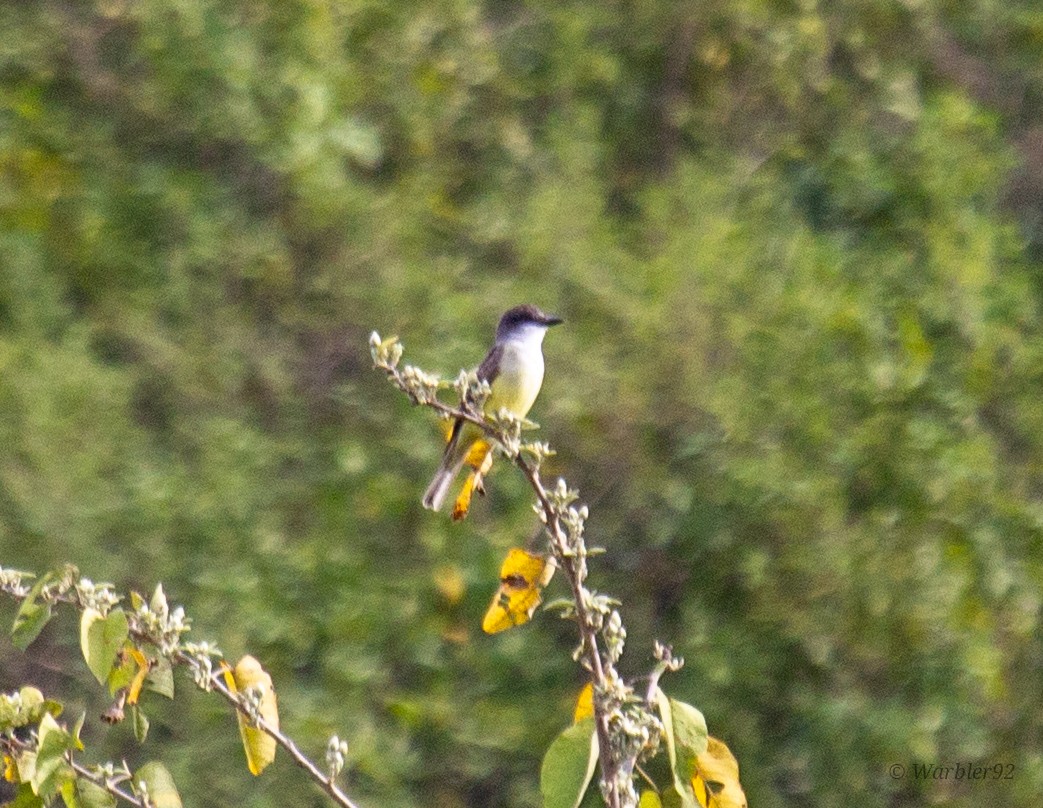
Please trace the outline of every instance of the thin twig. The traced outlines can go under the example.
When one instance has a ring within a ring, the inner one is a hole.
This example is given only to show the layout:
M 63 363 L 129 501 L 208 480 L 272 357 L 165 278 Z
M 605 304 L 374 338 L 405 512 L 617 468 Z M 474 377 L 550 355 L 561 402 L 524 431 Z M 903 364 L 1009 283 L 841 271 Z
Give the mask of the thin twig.
M 120 788 L 116 783 L 112 782 L 100 775 L 94 773 L 72 759 L 69 760 L 71 766 L 79 776 L 93 783 L 97 786 L 104 789 L 114 796 L 140 808 L 146 808 L 146 803 L 142 800 L 130 793 Z

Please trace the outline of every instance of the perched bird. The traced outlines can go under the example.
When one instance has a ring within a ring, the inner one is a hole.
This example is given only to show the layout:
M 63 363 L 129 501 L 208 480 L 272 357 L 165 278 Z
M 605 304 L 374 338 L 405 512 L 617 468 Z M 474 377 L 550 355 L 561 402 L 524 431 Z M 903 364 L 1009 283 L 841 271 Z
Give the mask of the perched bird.
M 540 391 L 544 374 L 542 342 L 548 328 L 562 322 L 561 318 L 549 315 L 532 305 L 519 305 L 505 312 L 499 321 L 494 344 L 476 371 L 478 379 L 489 383 L 491 392 L 484 405 L 484 413 L 493 414 L 504 408 L 519 418 L 525 417 Z M 439 467 L 422 499 L 423 507 L 436 511 L 441 509 L 450 487 L 474 449 L 483 442 L 484 434 L 475 424 L 458 419 L 454 423 Z M 456 519 L 467 512 L 464 504 L 463 513 L 453 512 Z M 475 464 L 477 470 L 481 462 Z

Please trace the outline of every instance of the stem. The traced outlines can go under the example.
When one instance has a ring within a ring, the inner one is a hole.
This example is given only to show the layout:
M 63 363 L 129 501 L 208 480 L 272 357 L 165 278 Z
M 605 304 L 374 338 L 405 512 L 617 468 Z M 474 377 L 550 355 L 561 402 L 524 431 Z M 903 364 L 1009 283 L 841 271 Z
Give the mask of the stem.
M 596 631 L 592 628 L 590 612 L 586 609 L 582 583 L 577 572 L 575 556 L 565 554 L 566 538 L 561 526 L 557 510 L 550 501 L 540 479 L 538 470 L 524 461 L 520 456 L 514 458 L 515 464 L 520 468 L 536 494 L 547 521 L 547 528 L 552 537 L 551 546 L 558 564 L 567 578 L 572 591 L 578 629 L 583 645 L 587 650 L 586 657 L 589 662 L 594 692 L 605 685 L 605 666 L 612 663 L 604 662 L 598 645 Z M 602 771 L 603 781 L 609 786 L 606 798 L 610 808 L 620 808 L 620 798 L 616 784 L 617 762 L 612 754 L 608 717 L 598 700 L 594 698 L 595 723 L 599 745 L 599 760 Z

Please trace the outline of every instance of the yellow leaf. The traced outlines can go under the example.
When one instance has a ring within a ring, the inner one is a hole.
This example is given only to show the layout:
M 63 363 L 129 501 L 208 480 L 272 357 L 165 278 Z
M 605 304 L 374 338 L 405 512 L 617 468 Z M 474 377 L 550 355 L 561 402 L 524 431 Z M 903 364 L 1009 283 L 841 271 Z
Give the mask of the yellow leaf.
M 238 662 L 233 672 L 235 688 L 241 693 L 251 688 L 259 689 L 261 693 L 259 713 L 269 727 L 278 731 L 279 725 L 276 696 L 270 676 L 252 656 L 246 655 Z M 241 712 L 236 712 L 249 768 L 252 774 L 259 775 L 274 758 L 276 750 L 276 740 L 258 728 L 251 726 L 248 718 Z
M 518 548 L 511 548 L 501 568 L 500 585 L 484 617 L 482 627 L 486 633 L 496 633 L 527 622 L 541 601 L 541 590 L 549 581 L 555 569 L 554 564 L 543 557 Z
M 585 718 L 594 716 L 592 683 L 587 683 L 581 690 L 576 703 L 574 711 L 574 724 Z
M 747 800 L 739 781 L 738 762 L 726 745 L 716 738 L 709 737 L 706 751 L 696 757 L 696 772 L 692 778 L 692 786 L 697 800 L 702 808 L 747 808 Z
M 468 514 L 473 491 L 475 490 L 477 478 L 477 473 L 472 470 L 469 474 L 454 504 L 451 514 L 452 521 L 459 521 L 465 518 Z
M 463 574 L 459 566 L 451 564 L 445 564 L 437 567 L 433 572 L 433 580 L 435 587 L 441 596 L 451 605 L 457 604 L 463 597 L 466 591 L 466 585 Z
M 4 772 L 3 776 L 6 781 L 13 783 L 19 782 L 17 766 L 14 759 L 8 755 L 3 755 Z
M 455 625 L 445 628 L 441 633 L 442 639 L 450 643 L 461 645 L 468 643 L 470 639 L 470 635 L 466 627 L 461 625 Z
M 709 808 L 710 802 L 712 796 L 705 781 L 698 773 L 691 780 L 693 790 L 697 801 L 701 808 Z
M 136 648 L 131 646 L 127 650 L 130 656 L 138 668 L 129 686 L 126 702 L 131 705 L 136 705 L 138 701 L 143 684 L 152 666 L 152 662 L 146 657 Z
M 656 792 L 649 790 L 645 790 L 641 795 L 638 808 L 662 808 L 663 804 L 659 796 Z
M 484 474 L 491 465 L 491 445 L 483 439 L 479 439 L 472 444 L 465 459 L 465 463 L 475 470 L 481 470 Z
M 451 517 L 455 521 L 459 521 L 467 516 L 474 491 L 484 495 L 484 477 L 491 467 L 493 459 L 492 446 L 482 438 L 472 443 L 464 462 L 472 469 L 467 478 L 454 504 Z
M 238 694 L 238 689 L 236 683 L 233 670 L 227 661 L 222 659 L 220 663 L 220 672 L 228 689 L 234 694 Z

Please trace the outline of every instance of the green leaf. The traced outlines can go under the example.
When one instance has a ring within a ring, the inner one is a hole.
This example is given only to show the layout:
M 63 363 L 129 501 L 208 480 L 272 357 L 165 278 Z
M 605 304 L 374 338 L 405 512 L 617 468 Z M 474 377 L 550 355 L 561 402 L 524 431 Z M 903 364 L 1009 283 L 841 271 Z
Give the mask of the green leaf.
M 174 699 L 174 681 L 171 663 L 164 657 L 159 657 L 154 663 L 145 680 L 145 687 L 149 690 L 170 699 Z
M 19 691 L 22 709 L 32 716 L 35 709 L 44 707 L 45 701 L 42 691 L 32 686 L 22 686 Z M 35 720 L 42 718 L 42 714 L 35 716 Z
M 708 744 L 706 723 L 703 714 L 696 708 L 684 702 L 669 699 L 672 715 L 673 734 L 677 750 L 677 772 L 686 782 L 690 781 L 696 769 L 698 756 L 705 752 Z
M 119 664 L 113 665 L 109 671 L 107 678 L 107 684 L 110 695 L 114 695 L 122 688 L 129 688 L 133 680 L 138 667 L 128 653 L 115 661 Z
M 64 780 L 75 776 L 65 758 L 65 754 L 73 745 L 73 740 L 69 733 L 59 725 L 49 713 L 45 713 L 40 723 L 35 766 L 30 782 L 37 794 L 45 799 L 58 792 Z
M 30 686 L 23 686 L 18 692 L 18 698 L 12 701 L 5 696 L 0 699 L 0 725 L 16 728 L 38 722 L 42 716 L 45 700 L 43 694 L 38 688 Z
M 95 783 L 82 777 L 67 781 L 62 787 L 61 794 L 67 808 L 114 808 L 117 804 L 114 795 Z
M 44 804 L 43 800 L 36 794 L 28 783 L 23 783 L 18 789 L 13 800 L 5 804 L 5 808 L 43 808 Z
M 664 790 L 661 795 L 661 803 L 664 808 L 700 808 L 694 797 L 690 787 L 683 791 L 679 792 L 675 784 Z
M 27 750 L 18 755 L 15 762 L 17 771 L 17 777 L 20 782 L 27 783 L 31 783 L 35 775 L 36 767 L 36 759 L 37 755 L 35 750 Z
M 182 808 L 182 802 L 171 775 L 164 765 L 156 760 L 141 766 L 134 775 L 133 781 L 135 790 L 140 794 L 143 786 L 147 791 L 150 803 L 155 808 Z
M 20 606 L 15 616 L 11 633 L 13 644 L 23 651 L 35 640 L 51 617 L 51 604 L 46 602 L 40 603 L 38 599 L 44 587 L 53 576 L 49 571 L 38 579 Z
M 76 782 L 76 792 L 82 808 L 114 808 L 117 804 L 116 797 L 100 786 L 80 777 Z
M 48 713 L 56 718 L 61 715 L 64 709 L 63 705 L 58 701 L 51 699 L 46 699 L 40 707 L 38 713 L 34 711 L 34 720 L 41 718 L 44 712 Z
M 118 654 L 129 634 L 129 627 L 126 615 L 121 609 L 115 609 L 105 616 L 93 608 L 87 608 L 82 615 L 80 636 L 82 652 L 89 668 L 99 682 L 105 684 Z
M 593 718 L 585 718 L 564 730 L 551 744 L 544 757 L 540 775 L 540 785 L 544 808 L 576 808 L 581 802 L 594 774 L 598 757 L 598 747 Z
M 22 686 L 18 692 L 20 705 L 11 718 L 11 722 L 14 727 L 19 727 L 27 724 L 39 722 L 46 712 L 57 718 L 62 712 L 63 707 L 59 702 L 45 698 L 38 688 L 31 686 Z M 1 710 L 0 715 L 0 723 L 6 717 L 7 710 Z
M 689 758 L 688 747 L 679 741 L 677 728 L 678 724 L 682 724 L 682 735 L 690 740 L 693 718 L 687 714 L 676 716 L 678 704 L 684 704 L 668 698 L 662 690 L 657 688 L 656 697 L 657 703 L 664 726 L 664 734 L 673 781 L 673 787 L 663 792 L 662 801 L 667 808 L 699 808 L 690 785 L 691 769 L 694 764 L 694 758 Z M 705 748 L 705 721 L 703 731 Z
M 661 689 L 657 687 L 656 692 L 656 701 L 664 727 L 664 737 L 668 754 L 668 760 L 672 771 L 676 771 L 676 761 L 677 757 L 673 726 L 672 711 L 669 699 Z
M 148 733 L 149 727 L 149 722 L 145 714 L 136 704 L 131 707 L 131 715 L 135 737 L 139 743 L 144 743 Z
M 561 598 L 556 598 L 546 603 L 542 607 L 544 611 L 557 611 L 565 613 L 570 613 L 575 611 L 575 602 L 570 598 Z
M 86 715 L 86 711 L 84 711 L 75 722 L 70 733 L 73 740 L 73 745 L 76 750 L 80 751 L 84 751 L 84 746 L 80 738 L 83 726 L 85 722 Z
M 8 697 L 0 696 L 0 733 L 16 727 L 19 714 L 14 705 Z
M 14 698 L 6 695 L 0 696 L 0 730 L 7 729 L 14 729 L 39 722 L 46 712 L 55 717 L 61 714 L 63 708 L 61 704 L 53 700 L 45 699 L 42 693 L 38 688 L 30 686 L 22 686 Z

